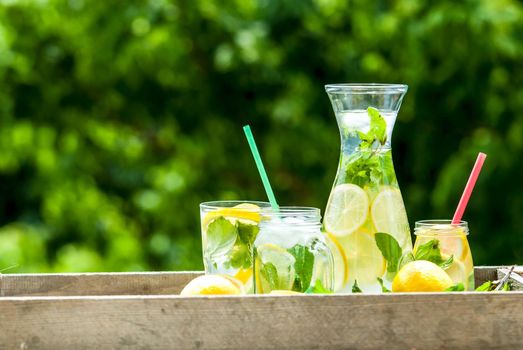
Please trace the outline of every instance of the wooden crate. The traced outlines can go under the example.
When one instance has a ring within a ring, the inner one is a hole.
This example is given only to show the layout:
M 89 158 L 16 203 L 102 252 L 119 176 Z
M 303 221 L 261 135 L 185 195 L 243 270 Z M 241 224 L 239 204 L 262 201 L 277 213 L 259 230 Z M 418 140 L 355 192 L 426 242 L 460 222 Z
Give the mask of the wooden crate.
M 424 293 L 369 295 L 357 294 L 345 295 L 249 296 L 240 297 L 226 296 L 186 298 L 175 295 L 191 279 L 201 273 L 195 272 L 152 273 L 45 274 L 0 276 L 0 349 L 348 349 L 523 349 L 523 292 L 455 293 Z M 494 267 L 476 268 L 476 284 L 498 278 L 498 269 Z

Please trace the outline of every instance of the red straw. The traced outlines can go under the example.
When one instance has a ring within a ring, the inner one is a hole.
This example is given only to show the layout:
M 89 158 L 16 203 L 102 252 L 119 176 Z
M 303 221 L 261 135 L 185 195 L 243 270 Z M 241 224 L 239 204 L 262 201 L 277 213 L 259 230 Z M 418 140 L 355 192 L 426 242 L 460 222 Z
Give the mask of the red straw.
M 483 153 L 479 153 L 467 183 L 456 210 L 454 216 L 452 220 L 452 224 L 457 224 L 460 222 L 473 190 L 482 167 L 487 155 Z

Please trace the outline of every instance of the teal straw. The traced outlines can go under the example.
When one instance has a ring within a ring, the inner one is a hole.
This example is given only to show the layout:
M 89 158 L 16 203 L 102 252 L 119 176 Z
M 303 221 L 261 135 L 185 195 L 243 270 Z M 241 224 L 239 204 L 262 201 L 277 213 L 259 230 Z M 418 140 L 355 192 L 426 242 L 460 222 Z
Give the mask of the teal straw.
M 266 172 L 264 167 L 253 135 L 249 125 L 245 125 L 243 128 L 252 153 L 257 167 L 262 180 L 263 185 L 267 194 L 269 201 L 273 210 L 279 210 L 279 207 L 277 203 L 272 189 Z

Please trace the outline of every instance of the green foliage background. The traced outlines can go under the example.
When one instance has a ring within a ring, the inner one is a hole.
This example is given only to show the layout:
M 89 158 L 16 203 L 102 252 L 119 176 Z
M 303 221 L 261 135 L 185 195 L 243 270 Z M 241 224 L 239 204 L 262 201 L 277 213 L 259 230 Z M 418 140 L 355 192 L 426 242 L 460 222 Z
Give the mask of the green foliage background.
M 337 82 L 403 82 L 410 86 L 394 130 L 393 151 L 396 169 L 412 225 L 418 219 L 451 217 L 478 150 L 489 155 L 466 215 L 471 227 L 470 241 L 477 265 L 523 262 L 523 182 L 523 3 L 515 0 L 418 1 L 316 0 L 290 1 L 264 0 L 135 0 L 131 1 L 59 0 L 1 0 L 0 9 L 0 267 L 20 264 L 9 272 L 77 271 L 176 270 L 202 268 L 198 203 L 216 199 L 265 199 L 264 193 L 240 126 L 251 123 L 280 203 L 324 207 L 334 178 L 339 154 L 338 130 L 323 84 Z

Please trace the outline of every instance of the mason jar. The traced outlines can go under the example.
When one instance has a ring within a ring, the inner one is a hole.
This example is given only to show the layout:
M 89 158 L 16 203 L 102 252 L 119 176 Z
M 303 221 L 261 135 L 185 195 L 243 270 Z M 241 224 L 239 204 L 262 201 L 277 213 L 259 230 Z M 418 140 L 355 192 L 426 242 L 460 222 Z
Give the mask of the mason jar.
M 415 222 L 415 232 L 416 239 L 413 251 L 414 255 L 427 255 L 422 253 L 421 250 L 430 250 L 432 258 L 435 254 L 442 262 L 448 260 L 452 262 L 443 268 L 452 280 L 454 284 L 462 284 L 465 290 L 474 291 L 474 269 L 472 255 L 467 237 L 469 233 L 468 223 L 462 220 L 458 223 L 454 223 L 450 220 L 423 220 Z
M 319 209 L 310 207 L 280 207 L 279 210 L 265 208 L 261 210 L 260 230 L 254 244 L 254 279 L 255 293 L 260 294 L 283 291 L 291 291 L 301 293 L 327 293 L 333 291 L 333 259 L 332 254 L 326 243 L 325 238 L 321 231 L 321 217 Z

